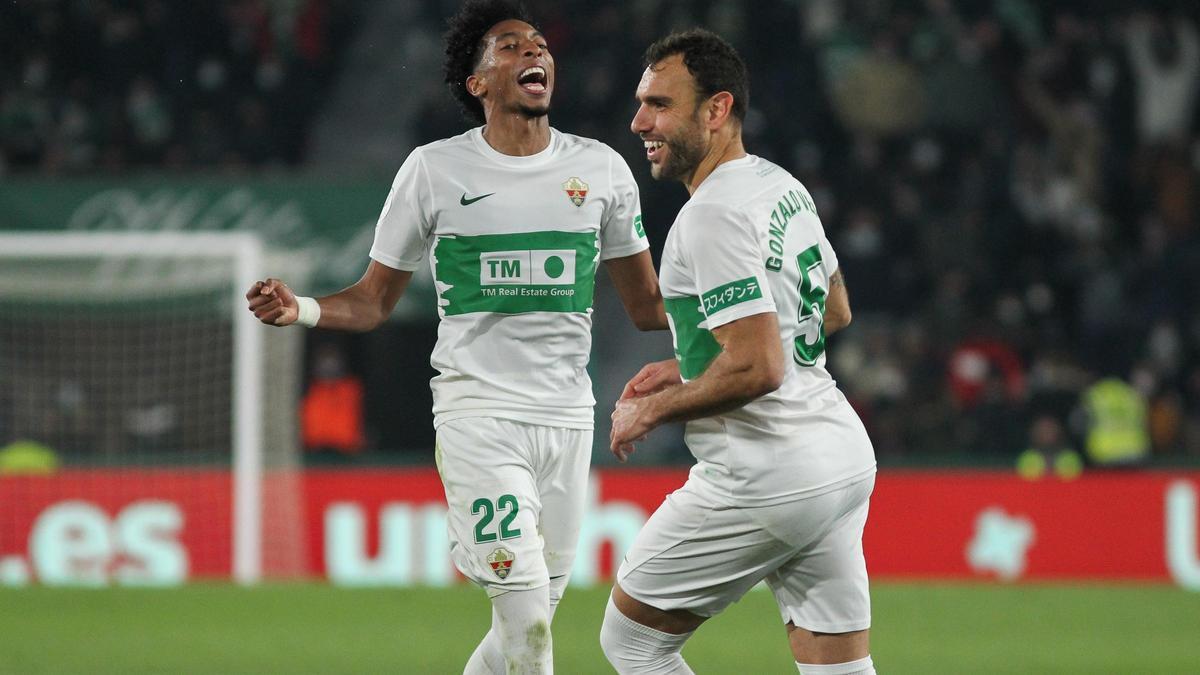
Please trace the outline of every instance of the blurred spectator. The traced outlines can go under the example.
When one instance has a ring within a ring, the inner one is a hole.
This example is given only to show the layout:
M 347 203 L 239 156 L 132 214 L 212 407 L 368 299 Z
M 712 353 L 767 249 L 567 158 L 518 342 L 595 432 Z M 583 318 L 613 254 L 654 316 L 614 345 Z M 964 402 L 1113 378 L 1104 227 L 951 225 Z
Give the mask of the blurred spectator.
M 1040 478 L 1050 469 L 1060 478 L 1069 479 L 1077 477 L 1082 472 L 1082 460 L 1076 451 L 1070 447 L 1063 428 L 1059 420 L 1051 416 L 1043 415 L 1034 420 L 1029 432 L 1029 447 L 1017 458 L 1017 472 L 1023 477 L 1030 479 Z
M 1089 461 L 1098 466 L 1125 466 L 1139 463 L 1147 458 L 1150 447 L 1150 440 L 1147 419 L 1146 404 L 1140 392 L 1122 380 L 1115 378 L 1107 378 L 1096 383 L 1084 391 L 1081 402 L 1086 427 L 1084 448 Z
M 352 456 L 361 452 L 365 444 L 363 414 L 364 391 L 362 380 L 348 372 L 340 347 L 327 343 L 316 347 L 313 357 L 312 375 L 301 403 L 301 422 L 302 442 L 306 450 L 330 456 Z
M 951 351 L 948 362 L 949 387 L 960 407 L 970 409 L 989 399 L 1005 399 L 1011 402 L 1019 402 L 1025 395 L 1025 379 L 1023 366 L 1019 357 L 1009 345 L 988 337 L 968 339 Z
M 33 474 L 50 474 L 56 471 L 60 463 L 57 455 L 52 448 L 40 443 L 29 440 L 16 440 L 0 448 L 0 476 L 8 475 Z
M 1200 87 L 1200 37 L 1194 24 L 1185 16 L 1164 17 L 1137 13 L 1129 17 L 1126 28 L 1126 42 L 1136 84 L 1139 137 L 1144 144 L 1178 143 L 1187 139 L 1195 117 L 1196 97 Z
M 894 40 L 890 35 L 879 35 L 872 47 L 853 57 L 838 80 L 833 83 L 833 100 L 840 120 L 847 129 L 864 133 L 873 137 L 888 136 L 911 132 L 918 128 L 925 116 L 926 102 L 918 71 L 908 63 L 898 57 Z

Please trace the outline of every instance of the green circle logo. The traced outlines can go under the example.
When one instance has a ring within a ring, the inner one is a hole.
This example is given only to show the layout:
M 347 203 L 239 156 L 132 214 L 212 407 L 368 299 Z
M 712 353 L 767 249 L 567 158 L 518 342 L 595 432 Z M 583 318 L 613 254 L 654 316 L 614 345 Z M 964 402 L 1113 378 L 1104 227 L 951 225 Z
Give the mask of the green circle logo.
M 562 275 L 565 269 L 565 264 L 561 257 L 557 256 L 550 256 L 545 261 L 544 266 L 544 270 L 548 277 L 556 279 Z

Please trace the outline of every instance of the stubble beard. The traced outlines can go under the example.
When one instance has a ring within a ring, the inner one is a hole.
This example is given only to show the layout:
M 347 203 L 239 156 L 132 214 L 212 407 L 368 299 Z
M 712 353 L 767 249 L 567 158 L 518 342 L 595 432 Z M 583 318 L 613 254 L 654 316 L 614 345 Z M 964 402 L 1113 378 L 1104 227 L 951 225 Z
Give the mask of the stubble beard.
M 699 123 L 697 122 L 682 130 L 672 138 L 665 139 L 668 155 L 666 161 L 660 164 L 651 164 L 651 171 L 652 177 L 658 180 L 677 180 L 686 181 L 694 172 L 705 154 L 705 149 L 700 132 Z

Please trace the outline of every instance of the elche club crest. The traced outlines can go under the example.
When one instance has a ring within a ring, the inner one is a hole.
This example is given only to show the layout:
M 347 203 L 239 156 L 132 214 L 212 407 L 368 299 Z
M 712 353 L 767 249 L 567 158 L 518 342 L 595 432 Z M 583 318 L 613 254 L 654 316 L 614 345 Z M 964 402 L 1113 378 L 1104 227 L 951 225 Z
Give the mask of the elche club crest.
M 589 185 L 577 177 L 571 177 L 561 185 L 571 202 L 577 207 L 581 207 L 585 200 L 589 189 Z
M 509 575 L 516 555 L 504 548 L 497 548 L 485 558 L 494 573 L 501 579 L 506 579 Z

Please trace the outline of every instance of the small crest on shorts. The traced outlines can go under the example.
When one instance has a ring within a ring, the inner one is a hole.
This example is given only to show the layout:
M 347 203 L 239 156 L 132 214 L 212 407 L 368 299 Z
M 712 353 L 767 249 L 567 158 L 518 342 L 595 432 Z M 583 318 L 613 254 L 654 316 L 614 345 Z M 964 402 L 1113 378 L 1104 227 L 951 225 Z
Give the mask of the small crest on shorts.
M 502 547 L 494 550 L 485 558 L 495 574 L 501 579 L 506 579 L 509 575 L 516 555 Z
M 581 207 L 585 200 L 589 189 L 589 185 L 577 177 L 571 177 L 561 185 L 571 202 L 577 207 Z

